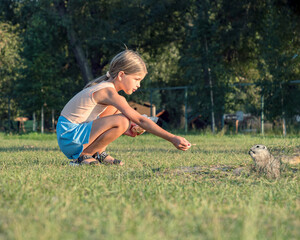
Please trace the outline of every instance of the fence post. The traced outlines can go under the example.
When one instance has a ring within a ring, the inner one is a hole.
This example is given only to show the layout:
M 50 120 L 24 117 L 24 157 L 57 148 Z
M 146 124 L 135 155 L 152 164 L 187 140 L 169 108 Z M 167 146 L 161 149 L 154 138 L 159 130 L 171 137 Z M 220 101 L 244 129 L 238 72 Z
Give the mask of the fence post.
M 42 105 L 41 112 L 41 133 L 44 133 L 44 105 Z
M 286 125 L 285 112 L 283 112 L 283 136 L 286 137 Z
M 35 133 L 36 129 L 36 112 L 33 112 L 33 130 Z
M 187 108 L 187 104 L 188 92 L 188 88 L 186 85 L 185 90 L 185 133 L 187 133 L 188 129 L 188 121 Z
M 224 106 L 222 106 L 222 113 L 221 126 L 222 130 L 223 129 L 225 124 L 224 117 L 225 117 L 224 114 Z
M 286 137 L 286 123 L 285 114 L 284 105 L 283 92 L 283 88 L 281 83 L 280 82 L 281 97 L 282 114 L 282 118 L 283 122 L 282 121 L 283 132 L 283 136 Z
M 213 135 L 215 132 L 215 123 L 214 108 L 214 103 L 213 88 L 211 76 L 210 68 L 208 68 L 209 82 L 210 88 L 210 92 L 211 108 L 211 109 L 212 127 L 211 125 L 212 129 Z
M 51 121 L 52 123 L 52 131 L 56 130 L 55 129 L 55 121 L 54 114 L 54 110 L 52 107 L 52 113 L 51 111 L 52 115 L 51 113 L 52 117 Z
M 8 97 L 8 129 L 10 133 L 11 131 L 11 100 L 9 95 Z
M 152 115 L 153 110 L 152 97 L 152 88 L 150 91 L 150 115 L 152 118 L 153 114 Z
M 261 96 L 261 134 L 264 135 L 264 90 L 262 87 Z

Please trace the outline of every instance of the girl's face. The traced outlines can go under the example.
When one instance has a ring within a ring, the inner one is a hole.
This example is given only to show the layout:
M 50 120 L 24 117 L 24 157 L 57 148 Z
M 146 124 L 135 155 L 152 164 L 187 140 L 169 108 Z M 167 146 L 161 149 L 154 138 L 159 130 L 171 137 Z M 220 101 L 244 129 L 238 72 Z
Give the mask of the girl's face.
M 132 74 L 125 74 L 124 72 L 120 72 L 121 82 L 121 88 L 125 93 L 130 95 L 136 91 L 140 86 L 141 81 L 143 80 L 146 75 L 146 72 L 139 72 Z

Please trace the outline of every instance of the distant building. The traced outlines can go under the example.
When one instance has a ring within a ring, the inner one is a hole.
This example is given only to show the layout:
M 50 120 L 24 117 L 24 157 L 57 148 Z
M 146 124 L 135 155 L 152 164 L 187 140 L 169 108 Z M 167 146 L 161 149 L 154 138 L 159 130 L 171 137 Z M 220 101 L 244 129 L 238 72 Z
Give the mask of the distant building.
M 154 104 L 152 104 L 152 108 L 151 110 L 151 106 L 149 102 L 145 102 L 144 104 L 140 104 L 130 101 L 129 104 L 131 107 L 141 114 L 146 114 L 148 116 L 156 116 L 156 108 Z

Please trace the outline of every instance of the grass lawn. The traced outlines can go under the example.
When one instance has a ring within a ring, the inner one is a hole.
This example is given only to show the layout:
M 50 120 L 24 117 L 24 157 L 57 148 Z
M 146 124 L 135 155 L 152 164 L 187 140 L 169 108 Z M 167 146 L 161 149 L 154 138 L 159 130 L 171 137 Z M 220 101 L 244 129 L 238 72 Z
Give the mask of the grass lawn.
M 300 147 L 300 138 L 294 137 L 287 138 L 271 137 L 192 135 L 184 136 L 196 145 L 186 152 L 177 151 L 170 143 L 149 134 L 145 134 L 135 138 L 123 136 L 111 144 L 107 150 L 112 156 L 125 161 L 124 167 L 112 166 L 68 166 L 69 161 L 59 150 L 55 135 L 40 135 L 36 134 L 9 136 L 2 134 L 0 140 L 0 239 L 136 239 L 249 239 L 300 239 L 300 171 L 290 172 L 278 180 L 269 180 L 255 175 L 245 176 L 236 176 L 228 172 L 181 172 L 172 170 L 187 166 L 200 166 L 204 167 L 223 166 L 237 167 L 250 165 L 252 161 L 247 152 L 253 144 L 266 144 L 274 155 L 284 152 L 287 156 Z M 298 164 L 294 169 L 300 169 Z

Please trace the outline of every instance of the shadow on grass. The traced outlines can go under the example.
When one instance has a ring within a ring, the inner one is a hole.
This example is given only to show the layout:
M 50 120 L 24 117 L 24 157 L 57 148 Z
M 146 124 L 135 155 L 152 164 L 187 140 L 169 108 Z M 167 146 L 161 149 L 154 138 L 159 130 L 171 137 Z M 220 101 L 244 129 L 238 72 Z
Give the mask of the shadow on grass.
M 169 149 L 163 148 L 150 148 L 152 147 L 145 149 L 130 149 L 132 150 L 124 149 L 118 149 L 114 147 L 110 148 L 110 151 L 125 152 L 143 152 L 143 153 L 147 152 L 151 152 L 155 153 L 159 152 L 168 153 L 177 153 L 184 152 L 173 148 Z M 195 154 L 195 153 L 214 154 L 233 154 L 231 153 L 240 154 L 248 154 L 249 149 L 241 150 L 211 150 L 213 151 L 208 150 L 204 150 L 200 148 L 198 149 L 190 149 L 185 152 L 189 153 L 189 152 Z
M 266 177 L 262 174 L 254 172 L 251 165 L 241 165 L 237 166 L 223 165 L 217 165 L 213 166 L 184 166 L 173 168 L 152 168 L 152 173 L 158 175 L 169 175 L 196 176 L 210 178 L 229 178 L 233 177 L 234 178 L 238 177 L 238 178 L 242 177 L 246 179 L 250 177 L 259 178 L 264 178 Z M 296 167 L 287 166 L 281 170 L 281 177 L 279 178 L 295 177 L 295 175 L 300 169 Z

